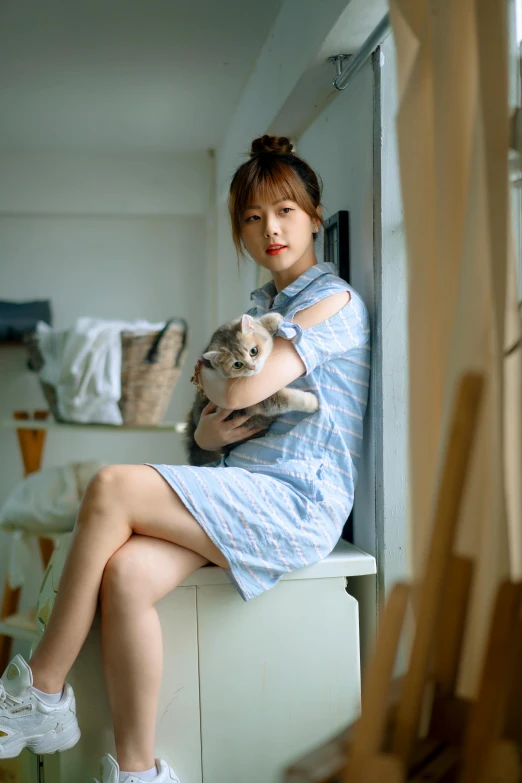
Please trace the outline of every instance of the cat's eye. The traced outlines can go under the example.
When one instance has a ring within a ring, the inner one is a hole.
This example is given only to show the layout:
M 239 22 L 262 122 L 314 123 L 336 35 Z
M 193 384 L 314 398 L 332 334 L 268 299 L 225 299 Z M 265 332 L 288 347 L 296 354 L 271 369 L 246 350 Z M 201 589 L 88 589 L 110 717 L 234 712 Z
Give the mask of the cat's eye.
M 250 351 L 250 355 L 252 356 L 256 356 L 258 353 L 258 349 L 257 347 L 253 347 Z
M 239 361 L 236 361 L 233 365 L 233 367 L 237 369 L 241 369 L 243 367 L 243 363 Z

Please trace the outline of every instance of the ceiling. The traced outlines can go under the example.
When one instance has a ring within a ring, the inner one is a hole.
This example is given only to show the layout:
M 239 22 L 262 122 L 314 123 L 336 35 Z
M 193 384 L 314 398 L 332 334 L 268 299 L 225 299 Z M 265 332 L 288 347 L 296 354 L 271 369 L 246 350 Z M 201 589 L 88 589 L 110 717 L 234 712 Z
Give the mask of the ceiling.
M 301 77 L 290 96 L 270 125 L 269 132 L 280 135 L 289 135 L 293 138 L 298 138 L 318 115 L 324 110 L 326 106 L 340 94 L 332 85 L 337 73 L 336 66 L 327 59 L 334 55 L 342 54 L 355 55 L 388 12 L 388 0 L 351 0 L 346 8 Z M 346 61 L 341 67 L 347 68 Z
M 216 148 L 222 139 L 238 99 L 284 0 L 51 0 L 2 0 L 0 7 L 0 152 L 174 153 Z

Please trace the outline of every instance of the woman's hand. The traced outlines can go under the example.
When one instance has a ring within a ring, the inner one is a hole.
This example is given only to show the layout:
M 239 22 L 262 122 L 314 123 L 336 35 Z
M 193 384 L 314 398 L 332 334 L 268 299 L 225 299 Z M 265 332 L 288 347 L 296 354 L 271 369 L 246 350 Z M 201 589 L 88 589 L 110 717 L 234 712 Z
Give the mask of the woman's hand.
M 225 446 L 243 440 L 263 431 L 266 428 L 253 428 L 248 425 L 249 415 L 239 416 L 228 421 L 224 421 L 233 410 L 220 408 L 210 401 L 202 412 L 198 426 L 195 432 L 194 437 L 198 446 L 204 450 L 219 452 Z

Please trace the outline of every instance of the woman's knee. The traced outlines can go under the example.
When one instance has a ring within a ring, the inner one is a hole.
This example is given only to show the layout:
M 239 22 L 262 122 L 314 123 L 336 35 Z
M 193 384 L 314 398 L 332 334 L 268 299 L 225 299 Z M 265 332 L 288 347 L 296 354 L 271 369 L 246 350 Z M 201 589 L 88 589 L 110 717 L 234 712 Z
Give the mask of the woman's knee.
M 193 551 L 161 539 L 134 534 L 124 545 L 117 550 L 107 562 L 102 579 L 100 598 L 102 603 L 119 607 L 131 606 L 135 608 L 137 604 L 144 606 L 152 606 L 183 582 L 191 573 L 205 564 L 207 560 Z
M 79 522 L 87 520 L 93 516 L 92 512 L 103 511 L 108 505 L 114 510 L 116 503 L 121 503 L 125 496 L 125 487 L 128 486 L 130 478 L 128 469 L 134 467 L 131 465 L 109 465 L 101 468 L 93 477 L 87 487 L 83 496 L 81 507 L 84 513 L 87 509 L 91 514 L 80 513 L 78 520 Z
M 125 603 L 126 599 L 133 604 L 138 600 L 142 603 L 154 604 L 154 598 L 150 592 L 150 575 L 147 567 L 140 556 L 138 551 L 124 545 L 113 554 L 107 562 L 103 573 L 100 594 L 102 603 L 113 600 L 120 604 Z

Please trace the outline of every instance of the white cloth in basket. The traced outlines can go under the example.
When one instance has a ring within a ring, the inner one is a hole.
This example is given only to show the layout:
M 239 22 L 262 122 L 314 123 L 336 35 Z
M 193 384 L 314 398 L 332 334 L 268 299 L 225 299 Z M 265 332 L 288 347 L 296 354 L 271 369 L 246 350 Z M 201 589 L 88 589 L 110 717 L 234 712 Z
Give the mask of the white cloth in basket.
M 37 324 L 38 344 L 44 363 L 40 373 L 41 380 L 55 387 L 57 394 L 57 404 L 61 417 L 67 421 L 83 423 L 95 422 L 119 425 L 123 423 L 118 404 L 121 396 L 121 332 L 131 332 L 136 335 L 161 330 L 166 322 L 153 323 L 143 320 L 125 321 L 107 320 L 81 316 L 67 331 L 53 329 L 43 322 Z

